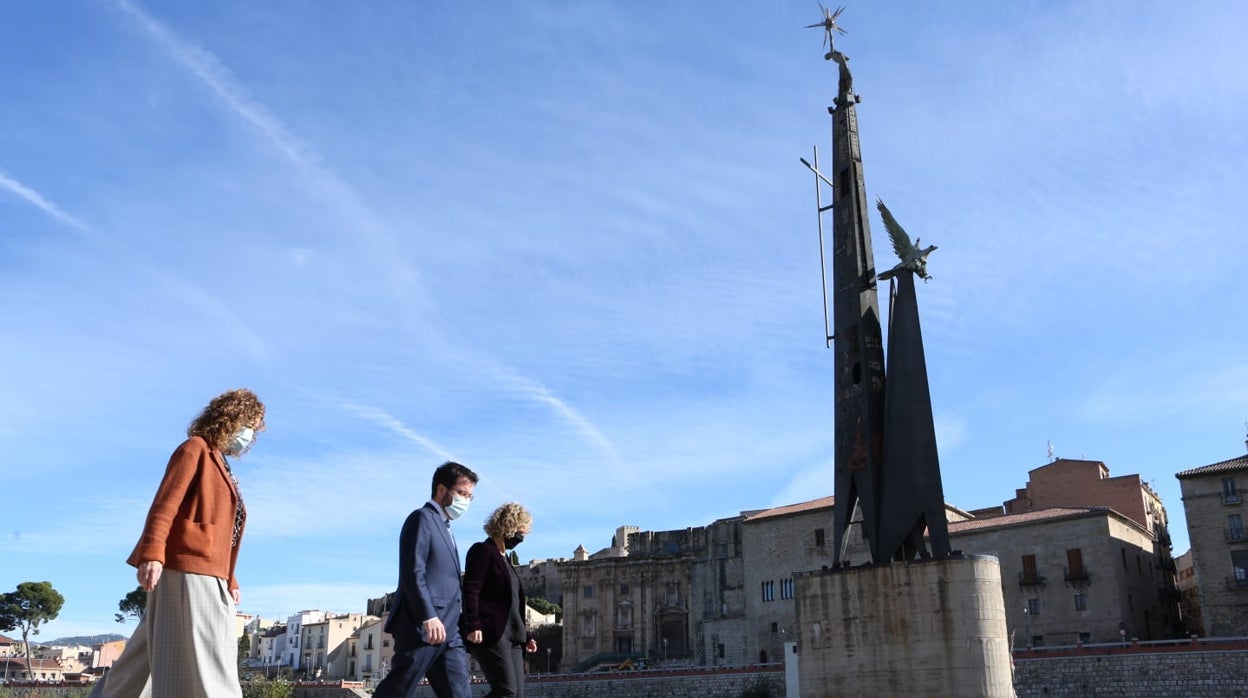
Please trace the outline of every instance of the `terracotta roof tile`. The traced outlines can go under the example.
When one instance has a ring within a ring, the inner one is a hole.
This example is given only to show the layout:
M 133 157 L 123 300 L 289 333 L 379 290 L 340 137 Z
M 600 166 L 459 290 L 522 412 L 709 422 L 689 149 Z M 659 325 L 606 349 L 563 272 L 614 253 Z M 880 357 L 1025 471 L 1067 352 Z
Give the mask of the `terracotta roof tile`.
M 1248 470 L 1248 455 L 1245 455 L 1209 465 L 1180 472 L 1176 474 L 1176 478 L 1182 479 L 1186 477 L 1227 472 L 1232 472 L 1244 470 Z
M 761 519 L 807 512 L 827 508 L 832 508 L 834 504 L 834 497 L 828 496 L 813 500 L 764 510 L 753 513 L 746 514 L 745 522 L 753 522 Z
M 1107 507 L 1093 506 L 1091 507 L 1056 507 L 1021 513 L 948 523 L 948 529 L 951 534 L 995 528 L 1057 520 L 1067 518 L 1077 518 L 1094 514 L 1114 511 Z

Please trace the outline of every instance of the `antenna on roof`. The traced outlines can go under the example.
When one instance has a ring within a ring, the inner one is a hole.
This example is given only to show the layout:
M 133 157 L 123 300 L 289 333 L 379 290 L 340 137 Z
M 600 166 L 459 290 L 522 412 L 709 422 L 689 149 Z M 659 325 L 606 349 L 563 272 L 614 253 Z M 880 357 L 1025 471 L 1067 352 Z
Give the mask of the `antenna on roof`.
M 1248 448 L 1248 434 L 1246 434 L 1245 442 L 1245 446 L 1247 450 Z M 1248 422 L 1245 422 L 1245 427 L 1247 433 L 1248 431 Z
M 1048 440 L 1047 445 L 1047 456 L 1050 462 L 1054 462 L 1054 448 L 1052 442 Z

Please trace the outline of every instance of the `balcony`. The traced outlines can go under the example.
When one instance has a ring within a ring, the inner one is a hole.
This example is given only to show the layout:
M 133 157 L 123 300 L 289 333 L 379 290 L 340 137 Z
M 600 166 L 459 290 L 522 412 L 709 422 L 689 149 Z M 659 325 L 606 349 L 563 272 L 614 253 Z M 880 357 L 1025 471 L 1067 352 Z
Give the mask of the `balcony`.
M 1231 591 L 1248 591 L 1248 578 L 1242 578 L 1234 576 L 1226 578 L 1227 589 Z
M 1025 572 L 1020 572 L 1018 575 L 1020 589 L 1037 588 L 1044 589 L 1047 585 L 1047 579 L 1037 574 L 1030 575 Z
M 1224 529 L 1224 534 L 1226 542 L 1243 542 L 1248 541 L 1248 534 L 1244 528 L 1229 527 Z
M 1090 574 L 1085 567 L 1079 567 L 1072 569 L 1068 568 L 1064 568 L 1064 581 L 1068 587 L 1082 588 L 1090 585 L 1091 579 Z
M 1222 497 L 1222 503 L 1225 505 L 1233 505 L 1242 503 L 1242 499 L 1238 492 L 1229 493 L 1223 492 Z

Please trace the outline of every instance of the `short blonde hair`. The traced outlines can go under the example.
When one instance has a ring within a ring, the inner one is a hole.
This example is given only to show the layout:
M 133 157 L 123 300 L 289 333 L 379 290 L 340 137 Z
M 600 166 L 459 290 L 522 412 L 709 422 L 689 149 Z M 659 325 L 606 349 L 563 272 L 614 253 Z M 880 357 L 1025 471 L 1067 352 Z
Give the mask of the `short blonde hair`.
M 532 524 L 532 517 L 528 510 L 520 504 L 515 502 L 507 502 L 498 507 L 489 517 L 483 527 L 484 531 L 492 538 L 498 536 L 506 537 L 513 535 Z

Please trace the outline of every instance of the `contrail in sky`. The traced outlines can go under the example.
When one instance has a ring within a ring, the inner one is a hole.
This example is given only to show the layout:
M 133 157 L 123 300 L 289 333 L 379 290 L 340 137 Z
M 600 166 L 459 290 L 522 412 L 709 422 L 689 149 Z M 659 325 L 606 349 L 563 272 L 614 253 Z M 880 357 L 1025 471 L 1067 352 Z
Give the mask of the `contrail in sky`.
M 82 232 L 92 232 L 91 228 L 46 199 L 36 191 L 0 171 L 0 188 L 8 191 L 43 211 L 50 216 Z

